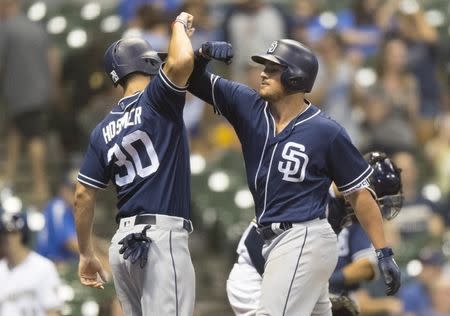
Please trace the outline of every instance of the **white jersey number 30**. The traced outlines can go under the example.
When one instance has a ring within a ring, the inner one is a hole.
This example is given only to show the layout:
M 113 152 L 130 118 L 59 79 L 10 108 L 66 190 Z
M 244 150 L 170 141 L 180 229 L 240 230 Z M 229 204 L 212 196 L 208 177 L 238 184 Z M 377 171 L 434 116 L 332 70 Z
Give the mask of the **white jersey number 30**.
M 130 155 L 132 161 L 128 160 L 126 156 L 118 144 L 113 144 L 115 145 L 108 150 L 107 158 L 109 163 L 114 155 L 117 158 L 116 165 L 120 167 L 124 166 L 128 172 L 122 176 L 118 174 L 115 175 L 115 183 L 119 186 L 123 186 L 132 183 L 137 175 L 143 178 L 148 176 L 156 172 L 160 164 L 152 142 L 149 136 L 145 131 L 137 130 L 123 137 L 121 145 L 126 152 Z M 150 165 L 143 167 L 138 151 L 133 145 L 137 141 L 143 142 L 147 154 L 150 160 Z

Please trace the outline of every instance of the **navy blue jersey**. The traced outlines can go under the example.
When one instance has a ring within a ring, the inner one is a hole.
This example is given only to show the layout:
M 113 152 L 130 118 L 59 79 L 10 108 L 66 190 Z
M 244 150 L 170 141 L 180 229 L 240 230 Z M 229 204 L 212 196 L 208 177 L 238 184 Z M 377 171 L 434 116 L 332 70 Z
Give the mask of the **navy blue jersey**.
M 371 260 L 376 261 L 375 253 L 370 240 L 360 224 L 358 223 L 354 223 L 348 227 L 342 229 L 338 236 L 338 260 L 335 271 L 343 269 L 347 265 L 357 260 L 365 258 Z M 330 293 L 338 293 L 354 291 L 361 286 L 358 284 L 345 286 L 344 288 L 339 288 L 335 286 L 330 286 Z
M 190 91 L 204 100 L 214 105 L 215 110 L 226 117 L 233 126 L 241 142 L 249 187 L 254 199 L 258 225 L 265 225 L 275 222 L 302 222 L 316 218 L 324 214 L 328 199 L 328 188 L 333 180 L 341 192 L 347 194 L 368 185 L 367 179 L 372 172 L 371 168 L 354 146 L 346 132 L 339 124 L 327 117 L 316 107 L 311 104 L 280 133 L 276 135 L 275 122 L 268 104 L 257 92 L 243 85 L 204 72 L 204 73 L 191 79 Z
M 185 98 L 186 87 L 178 87 L 171 82 L 161 69 L 158 75 L 154 77 L 144 91 L 121 99 L 113 109 L 96 127 L 91 134 L 88 148 L 78 178 L 80 182 L 89 186 L 100 189 L 105 189 L 110 181 L 115 184 L 118 200 L 117 204 L 118 210 L 117 219 L 144 213 L 162 214 L 190 218 L 190 167 L 188 141 L 182 115 Z

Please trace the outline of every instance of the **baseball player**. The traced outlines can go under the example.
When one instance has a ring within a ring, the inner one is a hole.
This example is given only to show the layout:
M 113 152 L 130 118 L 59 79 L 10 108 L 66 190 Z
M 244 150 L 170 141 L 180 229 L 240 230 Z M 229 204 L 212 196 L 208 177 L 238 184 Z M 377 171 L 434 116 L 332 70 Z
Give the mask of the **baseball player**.
M 334 185 L 329 189 L 330 199 L 328 206 L 328 221 L 338 236 L 339 257 L 337 266 L 330 279 L 330 292 L 338 296 L 357 289 L 359 282 L 373 278 L 375 271 L 372 263 L 376 261 L 371 243 L 367 236 L 355 218 L 353 210 L 349 207 Z M 265 261 L 261 254 L 264 242 L 257 232 L 257 227 L 253 221 L 241 237 L 237 250 L 238 258 L 231 271 L 227 283 L 227 294 L 232 308 L 235 314 L 241 316 L 255 315 L 258 304 Z M 390 220 L 398 214 L 402 204 L 400 171 L 383 152 L 371 152 L 365 156 L 374 171 L 370 177 L 370 188 L 376 196 L 384 218 Z M 342 267 L 346 267 L 344 273 Z
M 147 41 L 137 38 L 126 38 L 113 43 L 107 50 L 104 57 L 105 69 L 115 85 L 123 88 L 124 96 L 106 117 L 93 130 L 83 163 L 79 173 L 75 196 L 75 220 L 80 253 L 79 277 L 82 284 L 101 289 L 106 279 L 104 271 L 93 249 L 91 237 L 95 198 L 98 189 L 105 189 L 110 181 L 115 185 L 118 200 L 116 217 L 119 227 L 111 242 L 109 258 L 116 290 L 125 315 L 192 315 L 195 295 L 195 277 L 188 247 L 188 236 L 192 229 L 190 218 L 190 171 L 188 141 L 182 117 L 187 81 L 193 69 L 194 55 L 189 37 L 194 31 L 192 27 L 193 15 L 183 12 L 173 22 L 168 54 L 155 52 Z
M 304 97 L 312 89 L 318 68 L 317 58 L 310 50 L 297 41 L 282 39 L 273 42 L 265 54 L 252 56 L 253 61 L 264 65 L 259 91 L 252 90 L 244 85 L 224 79 L 205 70 L 208 58 L 229 61 L 232 55 L 231 45 L 223 42 L 205 42 L 197 54 L 197 63 L 190 81 L 189 91 L 214 106 L 215 110 L 226 117 L 233 126 L 241 142 L 249 187 L 254 199 L 258 232 L 264 240 L 263 255 L 266 261 L 261 288 L 261 297 L 256 315 L 300 315 L 331 315 L 331 305 L 328 293 L 328 282 L 337 262 L 336 236 L 326 219 L 326 206 L 328 202 L 328 189 L 333 181 L 352 207 L 376 249 L 380 268 L 387 286 L 387 294 L 393 295 L 400 287 L 400 272 L 393 258 L 393 252 L 386 244 L 379 207 L 367 188 L 372 169 L 354 146 L 344 129 L 337 123 L 326 116 Z
M 0 220 L 0 247 L 3 258 L 0 262 L 0 315 L 20 315 L 53 316 L 58 315 L 63 303 L 59 297 L 57 290 L 61 283 L 54 264 L 49 260 L 34 252 L 29 250 L 27 246 L 29 238 L 29 232 L 25 213 L 2 213 Z

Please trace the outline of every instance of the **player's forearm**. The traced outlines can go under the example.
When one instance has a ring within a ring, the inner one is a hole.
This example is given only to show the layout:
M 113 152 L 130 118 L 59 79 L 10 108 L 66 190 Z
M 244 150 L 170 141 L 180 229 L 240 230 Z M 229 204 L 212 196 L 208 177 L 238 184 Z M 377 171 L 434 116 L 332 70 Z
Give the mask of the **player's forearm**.
M 378 206 L 376 202 L 368 190 L 363 189 L 352 193 L 345 197 L 349 202 L 354 210 L 358 220 L 366 232 L 375 248 L 377 249 L 381 248 L 386 247 L 386 242 L 383 227 L 383 223 L 381 213 Z
M 183 23 L 179 22 L 174 22 L 172 28 L 172 35 L 170 40 L 167 61 L 164 67 L 164 71 L 168 77 L 172 80 L 175 85 L 185 86 L 192 71 L 194 66 L 194 52 L 187 32 Z
M 93 252 L 92 237 L 91 239 L 92 231 L 93 221 L 95 201 L 95 189 L 89 188 L 79 183 L 78 183 L 76 188 L 74 214 L 76 225 L 78 244 L 80 255 L 87 256 L 92 255 L 94 251 Z

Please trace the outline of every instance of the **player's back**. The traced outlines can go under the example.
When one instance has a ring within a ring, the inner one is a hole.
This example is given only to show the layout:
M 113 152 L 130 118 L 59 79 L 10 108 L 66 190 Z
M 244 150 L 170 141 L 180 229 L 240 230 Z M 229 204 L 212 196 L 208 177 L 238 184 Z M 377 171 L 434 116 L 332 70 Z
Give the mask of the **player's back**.
M 115 184 L 118 198 L 118 217 L 126 217 L 144 213 L 162 214 L 189 218 L 190 204 L 190 179 L 189 154 L 187 136 L 183 121 L 182 114 L 185 97 L 185 88 L 174 86 L 161 70 L 144 91 L 122 98 L 112 110 L 92 132 L 84 164 L 77 179 L 88 185 L 102 189 L 111 181 Z

